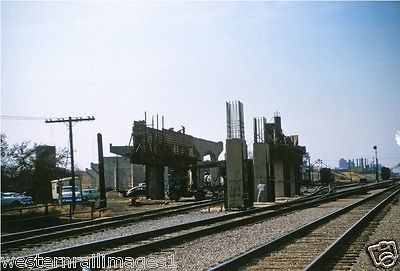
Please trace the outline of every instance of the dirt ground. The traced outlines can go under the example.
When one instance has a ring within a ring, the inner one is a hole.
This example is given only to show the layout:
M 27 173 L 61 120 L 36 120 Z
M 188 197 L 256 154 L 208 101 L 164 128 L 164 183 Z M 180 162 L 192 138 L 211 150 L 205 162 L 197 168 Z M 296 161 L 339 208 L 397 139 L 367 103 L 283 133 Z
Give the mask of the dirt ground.
M 44 208 L 39 206 L 22 212 L 9 210 L 2 210 L 1 229 L 2 234 L 9 233 L 17 231 L 33 229 L 43 227 L 52 226 L 91 219 L 90 206 L 86 204 L 85 206 L 78 205 L 76 208 L 76 212 L 72 217 L 71 222 L 69 219 L 69 206 L 63 206 L 49 208 L 49 211 L 54 209 L 55 215 L 44 219 Z M 143 197 L 138 198 L 135 205 L 131 205 L 131 198 L 124 198 L 119 192 L 111 191 L 107 193 L 107 210 L 100 211 L 96 210 L 94 213 L 94 218 L 115 216 L 135 213 L 139 213 L 157 209 L 167 208 L 172 206 L 176 206 L 195 201 L 195 198 L 183 198 L 178 201 L 164 200 L 150 200 Z M 95 207 L 99 207 L 99 203 L 97 200 Z
M 140 197 L 136 200 L 136 204 L 132 206 L 130 198 L 124 198 L 119 192 L 111 191 L 107 193 L 107 210 L 104 214 L 104 216 L 113 216 L 126 214 L 133 213 L 145 212 L 151 210 L 165 208 L 173 206 L 178 206 L 189 202 L 193 202 L 196 200 L 193 198 L 183 198 L 178 201 L 174 201 L 166 199 L 167 200 L 151 200 L 144 197 Z

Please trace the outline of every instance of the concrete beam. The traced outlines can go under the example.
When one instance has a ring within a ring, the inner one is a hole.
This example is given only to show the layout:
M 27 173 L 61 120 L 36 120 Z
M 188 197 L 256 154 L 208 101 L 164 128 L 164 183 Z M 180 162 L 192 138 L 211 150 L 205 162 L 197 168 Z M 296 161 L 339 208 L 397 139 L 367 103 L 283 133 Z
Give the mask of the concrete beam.
M 275 159 L 274 164 L 275 184 L 275 193 L 276 197 L 284 197 L 285 195 L 285 186 L 284 177 L 283 160 L 279 159 Z
M 201 157 L 208 155 L 212 156 L 211 157 L 211 161 L 213 162 L 217 161 L 220 154 L 222 153 L 223 149 L 223 142 L 219 141 L 220 142 L 215 142 L 199 138 L 193 137 L 193 142 L 195 147 L 199 153 Z
M 124 157 L 130 157 L 131 154 L 134 149 L 133 146 L 112 146 L 112 144 L 110 144 L 110 152 Z

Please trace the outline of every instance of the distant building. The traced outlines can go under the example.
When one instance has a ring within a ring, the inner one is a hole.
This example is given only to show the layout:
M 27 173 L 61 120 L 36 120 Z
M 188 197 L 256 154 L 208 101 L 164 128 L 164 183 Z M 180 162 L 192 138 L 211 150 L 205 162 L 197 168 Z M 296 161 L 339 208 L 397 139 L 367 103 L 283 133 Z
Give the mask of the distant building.
M 394 177 L 400 177 L 400 162 L 399 164 L 392 168 L 391 169 L 392 173 Z
M 38 145 L 40 146 L 36 146 L 35 151 L 36 156 L 36 160 L 40 163 L 46 163 L 44 164 L 48 167 L 55 168 L 56 164 L 56 147 L 54 146 L 42 145 Z
M 371 162 L 370 160 L 364 158 L 354 159 L 349 159 L 347 160 L 343 158 L 342 157 L 339 161 L 339 169 L 344 170 L 350 170 L 356 172 L 373 172 L 376 170 L 375 163 L 375 158 L 372 158 Z M 378 170 L 380 171 L 383 165 L 379 164 L 378 165 Z
M 276 197 L 291 197 L 300 193 L 300 186 L 303 178 L 307 178 L 308 172 L 306 172 L 307 167 L 302 167 L 303 161 L 303 157 L 306 152 L 306 146 L 299 146 L 299 139 L 298 135 L 287 136 L 283 133 L 281 125 L 281 118 L 278 113 L 274 115 L 274 123 L 269 123 L 263 118 L 255 128 L 255 135 L 253 148 L 254 152 L 254 182 L 253 184 L 254 194 L 257 195 L 257 187 L 260 180 L 267 184 L 266 188 L 268 201 L 274 201 Z M 265 170 L 267 161 L 265 157 L 273 157 L 273 162 L 271 166 L 271 170 Z M 263 131 L 261 134 L 257 134 L 259 129 Z
M 349 164 L 348 161 L 342 158 L 339 160 L 339 169 L 347 169 L 349 168 Z
M 83 188 L 99 188 L 98 183 L 98 174 L 92 170 L 91 169 L 87 169 L 84 171 L 77 171 L 76 174 L 81 180 L 82 189 Z
M 145 182 L 145 173 L 143 165 L 131 164 L 129 159 L 119 156 L 115 156 L 113 157 L 104 157 L 104 165 L 105 185 L 107 190 L 125 191 L 132 187 L 137 185 L 142 182 Z M 91 169 L 90 173 L 97 176 L 96 179 L 97 184 L 96 187 L 99 187 L 98 182 L 98 163 L 91 163 Z
M 34 198 L 46 201 L 51 199 L 51 187 L 50 182 L 54 177 L 56 173 L 55 171 L 56 167 L 56 150 L 55 146 L 40 145 L 35 147 L 35 153 L 36 158 L 35 163 L 35 168 L 37 181 L 34 184 L 32 188 L 24 187 L 24 190 L 30 190 L 34 191 Z

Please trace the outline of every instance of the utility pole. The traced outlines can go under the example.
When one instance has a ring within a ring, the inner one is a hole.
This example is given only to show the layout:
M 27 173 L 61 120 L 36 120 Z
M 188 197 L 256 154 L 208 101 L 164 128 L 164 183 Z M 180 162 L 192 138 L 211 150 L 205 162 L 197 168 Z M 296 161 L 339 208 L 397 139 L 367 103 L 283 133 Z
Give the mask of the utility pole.
M 74 161 L 73 140 L 72 126 L 72 122 L 89 121 L 96 120 L 93 116 L 91 117 L 84 118 L 80 117 L 76 117 L 72 118 L 73 117 L 68 117 L 68 119 L 61 118 L 57 118 L 57 120 L 50 119 L 46 119 L 44 123 L 67 123 L 68 121 L 69 129 L 69 136 L 70 146 L 71 166 L 71 180 L 69 183 L 70 186 L 72 186 L 72 204 L 74 205 L 76 201 L 75 188 L 75 176 Z
M 379 182 L 379 178 L 378 167 L 378 163 L 377 150 L 377 146 L 373 146 L 373 148 L 375 151 L 375 170 L 376 178 L 376 182 Z
M 119 191 L 119 166 L 118 155 L 116 155 L 116 179 L 115 178 L 116 183 L 115 186 L 117 191 Z
M 98 151 L 99 169 L 99 180 L 100 196 L 99 209 L 103 209 L 107 207 L 106 190 L 105 184 L 104 169 L 104 161 L 103 150 L 102 137 L 101 133 L 97 134 L 98 147 Z
M 310 157 L 307 153 L 308 162 L 309 172 L 309 185 L 312 185 L 312 181 L 311 166 Z
M 349 167 L 350 181 L 352 182 L 353 181 L 352 176 L 351 162 L 349 163 Z

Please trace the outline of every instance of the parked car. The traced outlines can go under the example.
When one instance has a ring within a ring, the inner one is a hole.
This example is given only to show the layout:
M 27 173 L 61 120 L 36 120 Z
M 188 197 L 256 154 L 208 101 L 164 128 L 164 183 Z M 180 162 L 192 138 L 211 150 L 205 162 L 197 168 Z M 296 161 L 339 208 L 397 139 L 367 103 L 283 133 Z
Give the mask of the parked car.
M 100 197 L 100 193 L 97 189 L 85 188 L 87 189 L 82 189 L 83 199 L 84 201 L 93 200 L 98 200 Z
M 127 191 L 125 195 L 127 197 L 133 197 L 146 196 L 146 184 L 144 183 L 140 183 L 139 185 L 132 188 Z
M 20 193 L 14 192 L 2 192 L 1 195 L 1 206 L 4 207 L 8 206 L 13 207 L 23 206 L 31 204 L 33 204 L 33 201 L 31 196 L 26 196 Z

